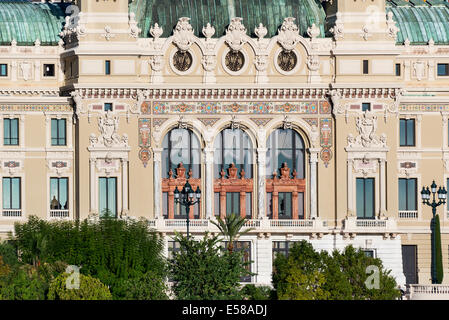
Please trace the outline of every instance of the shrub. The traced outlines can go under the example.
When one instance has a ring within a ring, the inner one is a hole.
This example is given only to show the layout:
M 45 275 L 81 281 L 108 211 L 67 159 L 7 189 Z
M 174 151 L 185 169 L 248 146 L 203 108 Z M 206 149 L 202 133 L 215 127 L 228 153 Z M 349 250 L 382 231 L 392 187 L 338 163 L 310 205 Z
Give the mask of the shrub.
M 272 297 L 273 291 L 271 287 L 267 286 L 256 286 L 253 284 L 246 284 L 241 290 L 241 294 L 244 300 L 268 300 L 272 299 Z
M 99 280 L 92 277 L 79 274 L 79 288 L 67 288 L 67 281 L 70 274 L 66 273 L 62 273 L 51 282 L 48 294 L 48 299 L 51 300 L 109 300 L 113 298 L 107 286 L 102 283 Z
M 97 222 L 81 221 L 68 221 L 52 222 L 44 221 L 36 217 L 30 217 L 26 223 L 15 225 L 16 238 L 14 238 L 17 248 L 21 253 L 20 257 L 24 263 L 39 265 L 44 262 L 51 263 L 63 261 L 69 265 L 75 265 L 80 267 L 80 272 L 85 275 L 91 275 L 110 287 L 111 291 L 114 296 L 116 291 L 118 297 L 121 284 L 127 280 L 141 277 L 146 273 L 150 271 L 161 280 L 166 278 L 166 266 L 165 259 L 162 254 L 163 244 L 154 232 L 149 229 L 146 221 L 133 221 L 114 219 L 101 219 Z
M 48 291 L 49 284 L 48 279 L 45 274 L 38 268 L 28 265 L 23 266 L 17 266 L 11 269 L 8 273 L 0 278 L 0 295 L 2 300 L 44 300 Z
M 143 276 L 126 280 L 118 287 L 116 291 L 118 296 L 122 299 L 129 300 L 168 300 L 167 292 L 168 288 L 166 287 L 165 283 L 162 278 L 153 272 L 150 271 L 143 275 Z
M 177 235 L 176 239 L 180 244 L 180 250 L 174 254 L 174 258 L 170 262 L 170 269 L 173 282 L 173 291 L 178 299 L 190 299 L 194 300 L 198 299 L 207 300 L 235 299 L 241 299 L 241 295 L 239 289 L 239 279 L 249 273 L 245 268 L 246 264 L 242 259 L 242 252 L 236 252 L 231 253 L 218 245 L 219 241 L 218 236 L 210 237 L 206 234 L 202 240 L 198 241 Z

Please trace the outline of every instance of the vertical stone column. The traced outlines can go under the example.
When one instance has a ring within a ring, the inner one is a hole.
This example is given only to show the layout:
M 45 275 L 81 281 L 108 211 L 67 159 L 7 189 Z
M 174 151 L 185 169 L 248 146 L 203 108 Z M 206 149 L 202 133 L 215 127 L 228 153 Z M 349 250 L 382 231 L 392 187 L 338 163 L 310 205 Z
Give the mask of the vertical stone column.
M 153 181 L 154 203 L 154 217 L 157 219 L 163 219 L 161 204 L 162 194 L 161 183 L 162 185 L 161 168 L 161 158 L 162 148 L 153 148 Z
M 348 200 L 347 206 L 348 216 L 350 216 L 354 215 L 355 210 L 354 209 L 354 203 L 353 199 L 354 195 L 353 184 L 353 161 L 352 159 L 348 159 L 347 164 L 347 176 L 348 174 L 347 182 L 347 202 Z
M 380 210 L 380 215 L 384 216 L 386 213 L 386 182 L 385 159 L 380 159 L 380 203 L 381 201 Z
M 96 159 L 90 159 L 90 214 L 95 216 L 98 212 L 98 207 L 97 202 L 98 198 L 96 178 L 95 167 L 96 163 Z
M 266 179 L 265 175 L 266 167 L 266 156 L 267 148 L 257 148 L 257 155 L 258 177 L 257 189 L 258 199 L 258 219 L 262 219 L 266 217 Z
M 310 194 L 310 218 L 313 219 L 317 218 L 317 172 L 318 152 L 316 151 L 311 151 L 310 156 Z
M 206 173 L 205 190 L 205 205 L 206 219 L 209 219 L 213 217 L 214 190 L 213 164 L 214 158 L 214 149 L 211 147 L 207 147 L 204 149 L 205 159 L 205 169 Z M 216 211 L 220 208 L 215 208 Z
M 122 167 L 122 199 L 123 197 L 122 204 L 122 217 L 126 217 L 128 214 L 128 160 L 123 158 L 121 159 Z

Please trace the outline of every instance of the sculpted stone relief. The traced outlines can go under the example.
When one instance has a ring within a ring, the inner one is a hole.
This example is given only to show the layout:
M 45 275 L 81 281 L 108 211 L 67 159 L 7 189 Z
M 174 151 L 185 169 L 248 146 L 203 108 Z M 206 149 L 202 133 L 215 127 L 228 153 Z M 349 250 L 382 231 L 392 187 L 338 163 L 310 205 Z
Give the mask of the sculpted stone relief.
M 122 137 L 117 133 L 119 124 L 119 116 L 114 116 L 112 112 L 108 111 L 103 115 L 98 118 L 98 126 L 100 133 L 99 137 L 92 133 L 90 136 L 91 147 L 104 147 L 108 148 L 119 147 L 128 147 L 128 137 L 126 133 Z
M 357 117 L 356 122 L 356 127 L 359 134 L 355 139 L 352 134 L 348 134 L 348 148 L 386 148 L 386 135 L 384 134 L 380 135 L 380 137 L 376 135 L 377 125 L 377 116 L 370 112 L 366 112 L 361 116 Z

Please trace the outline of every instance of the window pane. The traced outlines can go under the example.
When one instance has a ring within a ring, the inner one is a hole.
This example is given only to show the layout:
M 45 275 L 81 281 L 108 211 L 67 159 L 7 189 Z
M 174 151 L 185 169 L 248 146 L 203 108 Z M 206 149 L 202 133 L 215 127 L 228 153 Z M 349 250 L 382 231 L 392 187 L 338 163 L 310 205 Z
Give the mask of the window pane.
M 52 145 L 57 145 L 58 143 L 58 123 L 57 119 L 51 119 L 51 133 Z
M 298 193 L 298 216 L 300 219 L 304 219 L 304 193 L 300 192 L 302 193 Z
M 68 178 L 60 178 L 59 181 L 59 197 L 60 209 L 68 209 Z
M 366 179 L 365 180 L 365 202 L 366 200 L 365 207 L 365 218 L 373 218 L 374 216 L 374 179 L 370 178 Z
M 407 184 L 407 210 L 416 210 L 416 179 L 408 179 L 407 182 L 408 186 Z
M 214 192 L 214 210 L 215 216 L 219 216 L 220 214 L 220 193 L 218 192 Z
M 10 144 L 10 124 L 10 119 L 4 119 L 4 144 L 6 145 Z
M 406 120 L 404 119 L 400 119 L 400 146 L 405 146 L 406 144 Z
M 116 216 L 117 212 L 116 211 L 116 178 L 108 178 L 108 208 L 113 216 Z
M 99 178 L 99 212 L 100 216 L 104 216 L 104 212 L 107 208 L 107 178 Z
M 279 193 L 279 212 L 279 219 L 291 219 L 292 215 L 292 194 L 287 192 L 281 192 L 283 193 Z
M 65 145 L 66 143 L 66 121 L 65 119 L 61 119 L 59 120 L 58 121 L 58 127 L 59 133 L 58 131 L 59 137 L 58 145 Z
M 364 216 L 364 212 L 365 198 L 364 194 L 365 192 L 364 183 L 364 179 L 362 178 L 357 178 L 356 181 L 356 203 L 357 217 L 359 218 L 363 218 Z
M 414 140 L 415 138 L 415 123 L 414 119 L 411 119 L 407 120 L 407 145 L 410 146 L 414 146 L 415 144 Z
M 245 203 L 246 209 L 246 217 L 249 219 L 251 219 L 252 215 L 252 194 L 251 192 L 247 192 L 246 195 L 246 205 Z
M 56 178 L 50 178 L 50 209 L 56 210 L 61 208 L 59 206 L 58 191 L 58 179 Z
M 3 178 L 3 209 L 11 209 L 11 183 L 10 178 Z
M 267 205 L 266 212 L 267 210 L 267 215 L 270 216 L 271 219 L 272 217 L 273 212 L 272 207 L 272 192 L 267 192 Z
M 402 211 L 407 210 L 407 179 L 399 179 L 398 184 L 399 211 L 400 210 Z

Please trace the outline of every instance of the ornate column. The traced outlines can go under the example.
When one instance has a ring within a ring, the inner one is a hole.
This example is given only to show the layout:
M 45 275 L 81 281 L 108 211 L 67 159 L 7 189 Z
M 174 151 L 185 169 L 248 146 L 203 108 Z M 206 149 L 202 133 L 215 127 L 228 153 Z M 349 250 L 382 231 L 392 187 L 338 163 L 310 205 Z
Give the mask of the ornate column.
M 209 219 L 213 217 L 214 189 L 213 165 L 214 157 L 214 149 L 210 147 L 206 147 L 204 150 L 205 160 L 206 181 L 205 182 L 205 205 L 206 219 Z M 216 212 L 220 208 L 215 208 Z
M 266 217 L 266 179 L 265 175 L 266 167 L 266 156 L 267 148 L 257 148 L 257 154 L 258 176 L 257 190 L 258 196 L 258 219 L 262 219 Z
M 121 212 L 122 217 L 126 217 L 128 214 L 128 160 L 123 158 L 121 158 L 122 168 L 122 196 L 123 200 L 122 201 L 122 214 Z
M 153 148 L 153 188 L 154 196 L 153 194 L 154 200 L 154 217 L 157 219 L 163 219 L 162 211 L 161 207 L 162 191 L 161 186 L 162 182 L 161 173 L 161 158 L 162 148 Z
M 314 149 L 309 149 L 310 155 L 310 161 L 309 159 L 310 167 L 310 218 L 313 219 L 317 218 L 317 192 L 318 194 L 317 185 L 317 171 L 318 153 L 319 152 Z

